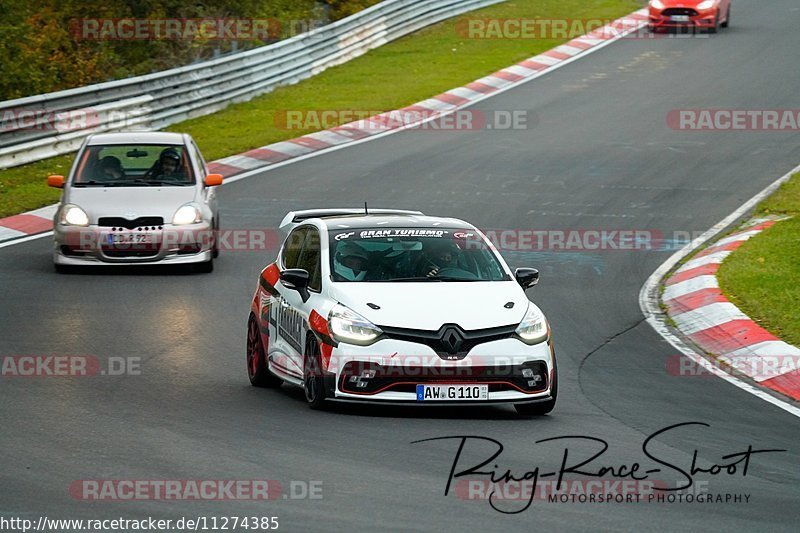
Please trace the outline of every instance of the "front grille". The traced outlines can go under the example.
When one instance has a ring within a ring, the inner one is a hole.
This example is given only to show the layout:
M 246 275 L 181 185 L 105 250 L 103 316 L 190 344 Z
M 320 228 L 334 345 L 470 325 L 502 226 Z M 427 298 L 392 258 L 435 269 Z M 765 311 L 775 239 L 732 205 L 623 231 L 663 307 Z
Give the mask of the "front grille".
M 163 226 L 164 222 L 163 217 L 141 217 L 131 220 L 121 217 L 102 217 L 98 219 L 98 225 L 102 227 L 118 227 L 125 228 L 130 230 L 142 227 L 151 226 Z
M 448 360 L 459 360 L 464 358 L 472 348 L 480 344 L 513 337 L 518 324 L 477 330 L 464 330 L 456 324 L 445 324 L 437 331 L 409 329 L 379 326 L 386 338 L 411 342 L 427 345 L 431 348 L 442 358 Z
M 441 384 L 452 383 L 475 384 L 489 384 L 489 392 L 519 391 L 527 393 L 534 393 L 546 390 L 548 383 L 547 363 L 540 361 L 527 362 L 520 365 L 452 367 L 404 365 L 394 366 L 386 366 L 375 363 L 351 361 L 345 364 L 340 375 L 339 388 L 344 392 L 359 394 L 372 394 L 385 391 L 415 393 L 417 384 Z M 533 372 L 533 377 L 522 375 L 526 368 Z
M 689 8 L 666 8 L 662 13 L 663 16 L 689 16 L 693 17 L 698 15 L 698 12 L 696 10 Z
M 116 251 L 108 250 L 104 250 L 103 253 L 106 256 L 112 258 L 141 258 L 152 257 L 157 255 L 157 251 L 136 250 Z
M 90 250 L 83 249 L 72 246 L 62 245 L 61 244 L 60 249 L 61 253 L 66 256 L 72 256 L 79 257 L 84 256 L 90 252 Z

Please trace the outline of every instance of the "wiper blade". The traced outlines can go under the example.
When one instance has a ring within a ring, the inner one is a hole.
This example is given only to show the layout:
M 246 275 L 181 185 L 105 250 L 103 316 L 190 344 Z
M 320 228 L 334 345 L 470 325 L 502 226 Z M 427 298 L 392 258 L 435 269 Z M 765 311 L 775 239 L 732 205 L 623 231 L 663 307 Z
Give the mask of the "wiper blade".
M 415 277 L 395 278 L 384 280 L 370 280 L 373 281 L 400 282 L 430 282 L 443 281 L 442 279 L 434 277 L 420 276 Z
M 431 279 L 450 282 L 475 282 L 486 281 L 479 279 L 467 279 L 458 277 L 444 276 L 437 276 L 432 277 Z
M 187 183 L 175 180 L 170 180 L 148 179 L 149 180 L 141 179 L 134 180 L 138 183 L 145 183 L 149 185 L 162 185 L 166 184 L 173 185 L 183 185 Z

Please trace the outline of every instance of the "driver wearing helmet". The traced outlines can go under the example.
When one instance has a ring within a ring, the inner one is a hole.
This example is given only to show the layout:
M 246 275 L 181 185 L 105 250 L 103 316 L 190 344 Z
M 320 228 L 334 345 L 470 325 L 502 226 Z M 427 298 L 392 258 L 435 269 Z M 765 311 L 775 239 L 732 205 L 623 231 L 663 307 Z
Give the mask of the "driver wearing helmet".
M 459 250 L 455 244 L 447 240 L 434 240 L 427 244 L 425 251 L 423 253 L 423 260 L 420 266 L 420 274 L 430 278 L 438 275 L 440 271 L 449 268 L 459 268 L 457 256 Z
M 352 243 L 346 242 L 337 247 L 334 257 L 334 270 L 337 275 L 347 281 L 361 281 L 365 279 L 369 262 L 369 257 L 366 251 L 359 245 Z
M 172 148 L 166 148 L 161 153 L 158 159 L 147 173 L 145 178 L 168 178 L 185 180 L 187 177 L 185 171 L 182 167 L 182 160 L 180 155 L 176 149 Z
M 125 174 L 120 161 L 116 156 L 105 156 L 100 161 L 100 177 L 105 180 L 115 180 L 124 178 Z

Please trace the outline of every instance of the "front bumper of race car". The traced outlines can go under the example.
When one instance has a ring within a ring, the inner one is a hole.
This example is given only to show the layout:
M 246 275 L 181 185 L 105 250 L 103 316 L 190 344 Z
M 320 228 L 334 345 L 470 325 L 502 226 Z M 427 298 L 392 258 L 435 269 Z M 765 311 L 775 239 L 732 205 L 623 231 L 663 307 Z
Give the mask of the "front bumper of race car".
M 551 389 L 555 375 L 555 353 L 551 342 L 528 345 L 515 338 L 506 338 L 477 345 L 461 360 L 446 360 L 427 345 L 393 339 L 382 339 L 367 347 L 340 344 L 333 349 L 327 361 L 323 359 L 324 377 L 328 398 L 336 401 L 423 405 L 485 404 L 508 403 L 533 403 L 551 399 Z M 426 386 L 457 391 L 454 398 L 426 398 L 421 396 Z M 484 386 L 486 391 L 485 397 L 478 399 L 459 398 L 458 391 Z
M 209 222 L 181 226 L 165 225 L 139 227 L 132 229 L 117 227 L 93 226 L 81 227 L 56 224 L 54 228 L 54 238 L 53 259 L 55 264 L 60 265 L 183 264 L 206 262 L 211 259 L 215 235 Z

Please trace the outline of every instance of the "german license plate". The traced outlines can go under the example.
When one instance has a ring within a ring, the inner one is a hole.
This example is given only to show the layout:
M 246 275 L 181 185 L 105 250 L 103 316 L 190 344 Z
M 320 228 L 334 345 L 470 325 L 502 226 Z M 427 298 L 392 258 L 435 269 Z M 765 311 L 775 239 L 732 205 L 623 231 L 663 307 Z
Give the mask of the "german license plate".
M 108 234 L 108 241 L 109 245 L 122 245 L 145 244 L 152 244 L 153 240 L 153 236 L 150 234 Z
M 488 385 L 484 384 L 480 385 L 440 385 L 436 384 L 428 385 L 418 384 L 416 387 L 417 401 L 455 401 L 484 400 L 488 400 Z
M 687 15 L 674 15 L 670 17 L 670 20 L 677 22 L 689 22 L 691 18 Z

